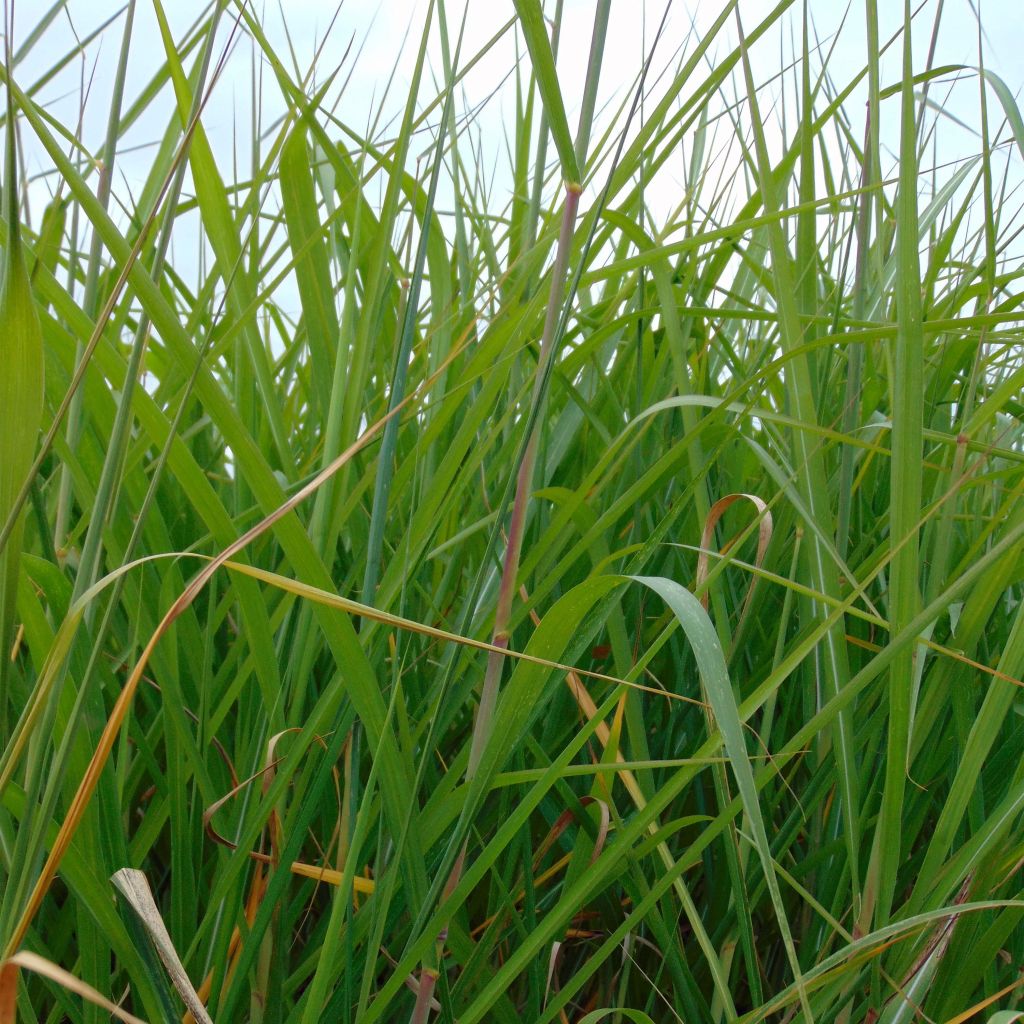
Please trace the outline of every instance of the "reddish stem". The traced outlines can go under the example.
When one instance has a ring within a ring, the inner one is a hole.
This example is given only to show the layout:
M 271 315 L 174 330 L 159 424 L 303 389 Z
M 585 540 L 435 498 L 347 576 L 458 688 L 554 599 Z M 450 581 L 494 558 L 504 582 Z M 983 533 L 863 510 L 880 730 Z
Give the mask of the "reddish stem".
M 518 472 L 496 609 L 492 644 L 504 651 L 509 644 L 509 627 L 537 455 L 540 421 L 539 414 L 534 421 Z M 544 400 L 543 389 L 549 365 L 554 358 L 555 338 L 567 274 L 569 257 L 580 196 L 579 185 L 569 184 L 567 189 L 535 379 L 533 393 L 534 407 Z M 466 772 L 467 782 L 473 779 L 490 738 L 505 654 L 494 650 L 488 656 L 479 705 L 476 713 Z M 410 1024 L 427 1024 L 446 937 L 444 933 L 438 938 L 436 968 L 425 964 L 421 969 L 417 997 Z M 443 899 L 448 897 L 461 879 L 466 857 L 464 844 L 444 888 Z

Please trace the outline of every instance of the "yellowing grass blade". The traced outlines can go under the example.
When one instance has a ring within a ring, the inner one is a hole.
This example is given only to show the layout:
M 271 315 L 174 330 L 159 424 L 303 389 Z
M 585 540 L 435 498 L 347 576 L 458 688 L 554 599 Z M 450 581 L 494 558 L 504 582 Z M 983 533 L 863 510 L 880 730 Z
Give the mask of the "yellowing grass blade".
M 16 1001 L 17 983 L 20 970 L 28 970 L 62 987 L 89 1002 L 104 1009 L 113 1016 L 127 1024 L 146 1024 L 146 1022 L 118 1006 L 93 988 L 62 968 L 43 957 L 28 951 L 22 951 L 6 959 L 0 966 L 0 1024 L 16 1024 Z

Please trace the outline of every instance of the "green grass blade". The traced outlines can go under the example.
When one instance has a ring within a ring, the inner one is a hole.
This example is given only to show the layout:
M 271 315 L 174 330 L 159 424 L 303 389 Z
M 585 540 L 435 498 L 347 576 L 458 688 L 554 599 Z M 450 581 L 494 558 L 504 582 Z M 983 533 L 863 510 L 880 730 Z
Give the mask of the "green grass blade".
M 550 130 L 560 159 L 564 179 L 570 186 L 578 186 L 581 181 L 580 169 L 567 118 L 554 60 L 544 23 L 544 18 L 540 0 L 514 0 L 521 28 L 528 47 Z

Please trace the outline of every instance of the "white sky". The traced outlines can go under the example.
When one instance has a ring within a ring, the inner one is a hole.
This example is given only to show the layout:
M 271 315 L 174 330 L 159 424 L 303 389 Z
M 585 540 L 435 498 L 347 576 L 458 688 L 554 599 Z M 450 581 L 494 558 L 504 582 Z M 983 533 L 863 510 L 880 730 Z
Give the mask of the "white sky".
M 337 81 L 349 81 L 336 106 L 336 115 L 359 130 L 367 124 L 395 64 L 398 70 L 386 109 L 396 115 L 407 98 L 407 85 L 427 5 L 425 0 L 345 0 L 318 63 L 320 77 L 340 63 L 351 40 L 356 44 Z M 1024 86 L 1024 20 L 1017 0 L 945 0 L 934 64 L 977 64 L 977 23 L 972 6 L 982 3 L 986 66 L 1000 76 L 1018 98 Z M 101 147 L 124 15 L 37 95 L 52 114 L 71 126 L 78 120 L 81 78 L 91 79 L 81 141 L 94 153 Z M 235 49 L 202 118 L 224 176 L 230 180 L 236 155 L 243 169 L 248 165 L 252 48 L 246 40 Z M 511 32 L 465 82 L 465 101 L 472 106 L 497 90 L 477 120 L 488 164 L 498 168 L 497 190 L 508 189 L 506 135 L 515 117 L 515 95 L 509 71 L 516 66 L 516 42 Z M 648 44 L 664 9 L 664 0 L 614 0 L 599 102 L 622 99 L 642 61 L 645 19 Z M 832 77 L 839 88 L 865 66 L 864 0 L 808 0 L 811 17 Z M 267 3 L 261 19 L 277 53 L 288 60 L 291 46 L 302 74 L 308 67 L 336 8 L 333 0 L 277 0 Z M 112 0 L 71 0 L 15 72 L 25 88 L 87 34 L 122 7 Z M 558 67 L 573 124 L 589 53 L 594 0 L 566 0 Z M 119 159 L 115 192 L 138 191 L 145 178 L 154 149 L 174 109 L 167 89 L 127 138 Z M 674 0 L 656 68 L 676 64 L 678 52 L 692 52 L 691 17 L 699 34 L 721 9 L 721 0 Z M 449 24 L 453 39 L 464 8 L 468 4 L 464 55 L 474 54 L 513 13 L 512 0 L 447 0 Z M 129 104 L 163 59 L 151 0 L 139 0 L 125 98 Z M 801 1 L 797 0 L 781 29 L 759 42 L 752 52 L 756 78 L 766 82 L 799 44 Z M 978 124 L 977 76 L 965 75 L 955 84 L 934 84 L 930 97 L 969 125 Z M 940 162 L 979 152 L 978 139 L 968 130 L 948 120 L 941 136 Z M 937 0 L 925 0 L 915 22 L 915 71 L 924 68 Z M 177 38 L 207 7 L 195 0 L 163 0 Z M 16 1 L 16 43 L 25 38 L 50 4 Z M 903 0 L 878 0 L 884 41 L 902 21 Z M 745 31 L 749 32 L 774 5 L 767 0 L 739 0 Z M 779 98 L 779 88 L 772 84 L 759 99 L 770 137 L 779 138 L 772 101 Z M 284 107 L 267 72 L 263 117 L 265 127 Z M 52 177 L 38 177 L 30 188 L 31 207 L 36 211 L 56 186 Z M 24 128 L 29 175 L 47 171 L 47 162 Z M 859 139 L 863 131 L 863 90 L 847 105 L 852 130 Z M 899 100 L 884 105 L 883 140 L 892 139 L 899 119 Z M 883 86 L 898 80 L 900 52 L 897 44 L 883 63 Z M 666 209 L 681 186 L 681 175 L 668 172 L 659 183 Z M 435 32 L 429 54 L 440 79 L 440 53 Z M 990 122 L 1001 122 L 1002 111 L 989 92 Z M 732 27 L 710 55 L 731 50 Z M 430 100 L 434 94 L 429 71 L 420 97 Z M 226 40 L 231 12 L 223 20 L 219 40 Z M 1019 172 L 1024 164 L 1019 154 L 1007 155 Z M 413 157 L 430 147 L 426 134 Z

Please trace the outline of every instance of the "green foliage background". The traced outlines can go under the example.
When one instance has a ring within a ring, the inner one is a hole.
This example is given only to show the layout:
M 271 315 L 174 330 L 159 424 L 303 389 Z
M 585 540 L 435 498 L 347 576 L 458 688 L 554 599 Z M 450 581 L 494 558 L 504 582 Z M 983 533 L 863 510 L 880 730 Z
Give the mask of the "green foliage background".
M 148 1021 L 177 1020 L 200 999 L 217 1022 L 820 1020 L 1014 1020 L 1022 954 L 1024 545 L 1019 178 L 1024 126 L 1010 86 L 983 66 L 935 66 L 910 47 L 942 17 L 928 5 L 882 39 L 876 0 L 853 5 L 870 41 L 862 71 L 838 80 L 799 5 L 785 0 L 757 23 L 734 1 L 664 63 L 682 14 L 670 7 L 617 100 L 597 103 L 610 60 L 607 1 L 597 2 L 580 109 L 565 103 L 557 63 L 562 6 L 519 0 L 486 48 L 468 53 L 444 4 L 429 5 L 403 116 L 361 128 L 346 119 L 342 67 L 302 69 L 272 47 L 252 6 L 216 3 L 177 37 L 156 0 L 160 38 L 139 38 L 133 2 L 101 31 L 117 67 L 104 144 L 93 153 L 37 99 L 50 77 L 28 82 L 8 52 L 0 355 L 0 519 L 3 523 L 0 696 L 0 933 L 7 958 L 29 949 Z M 506 136 L 511 192 L 493 186 L 461 84 L 512 33 L 520 51 Z M 251 160 L 217 162 L 202 116 L 233 45 L 254 46 Z M 110 1013 L 24 962 L 15 999 L 23 1020 L 98 1022 Z M 144 187 L 117 210 L 110 191 L 125 133 L 163 103 L 172 105 Z M 950 126 L 939 85 L 977 95 L 976 152 L 944 164 L 936 141 Z M 21 204 L 16 139 L 42 151 L 59 186 L 41 218 Z M 791 45 L 779 68 L 784 100 L 756 77 L 750 56 L 783 25 Z M 121 868 L 141 869 L 155 898 L 149 914 L 110 882 Z M 152 80 L 137 96 L 124 93 L 126 61 L 137 46 L 151 54 Z M 676 205 L 664 212 L 647 200 L 683 158 Z M 59 1 L 20 45 L 44 48 Z M 899 124 L 894 174 L 878 126 Z M 198 222 L 200 260 L 181 252 Z M 286 111 L 263 124 L 264 94 Z M 188 978 L 166 968 L 168 945 Z M 883 53 L 903 70 L 884 80 Z

